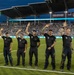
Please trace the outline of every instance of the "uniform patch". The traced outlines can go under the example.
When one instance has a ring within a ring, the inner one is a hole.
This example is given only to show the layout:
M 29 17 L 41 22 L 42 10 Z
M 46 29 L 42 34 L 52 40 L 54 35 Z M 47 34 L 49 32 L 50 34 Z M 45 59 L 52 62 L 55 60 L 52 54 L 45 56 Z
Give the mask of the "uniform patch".
M 6 38 L 5 39 L 6 41 Z
M 33 36 L 30 37 L 33 38 Z
M 20 41 L 21 41 L 21 40 L 20 39 Z
M 47 37 L 48 39 L 50 38 L 48 37 Z
M 65 38 L 68 39 L 68 37 Z

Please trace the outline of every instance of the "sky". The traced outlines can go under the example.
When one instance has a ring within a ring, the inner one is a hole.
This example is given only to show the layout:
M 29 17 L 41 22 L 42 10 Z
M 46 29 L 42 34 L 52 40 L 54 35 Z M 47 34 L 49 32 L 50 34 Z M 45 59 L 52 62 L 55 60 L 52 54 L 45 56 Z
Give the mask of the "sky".
M 40 2 L 44 2 L 46 0 L 0 0 L 0 10 L 3 9 L 9 8 L 13 6 L 26 5 L 30 3 Z M 0 22 L 3 21 L 7 20 L 5 19 L 7 18 L 3 15 L 2 17 L 0 14 Z M 70 9 L 69 12 L 74 12 L 74 9 Z M 40 15 L 45 17 L 46 17 L 46 15 Z M 48 18 L 49 16 L 47 14 Z

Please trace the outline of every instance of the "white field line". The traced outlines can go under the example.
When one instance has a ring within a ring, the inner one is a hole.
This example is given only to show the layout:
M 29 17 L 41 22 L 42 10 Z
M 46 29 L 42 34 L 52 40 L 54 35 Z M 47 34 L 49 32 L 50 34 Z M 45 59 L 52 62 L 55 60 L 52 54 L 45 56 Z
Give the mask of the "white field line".
M 12 50 L 14 51 L 10 51 L 13 52 L 18 51 L 16 50 Z M 0 53 L 0 55 L 3 55 L 3 53 Z M 42 44 L 41 46 L 45 45 L 46 44 Z M 29 47 L 28 46 L 28 48 L 29 48 Z
M 47 70 L 35 69 L 25 68 L 13 67 L 4 66 L 0 66 L 0 68 L 12 69 L 21 70 L 30 71 L 43 72 L 52 73 L 65 74 L 69 74 L 74 75 L 74 72 L 65 72 L 57 71 Z

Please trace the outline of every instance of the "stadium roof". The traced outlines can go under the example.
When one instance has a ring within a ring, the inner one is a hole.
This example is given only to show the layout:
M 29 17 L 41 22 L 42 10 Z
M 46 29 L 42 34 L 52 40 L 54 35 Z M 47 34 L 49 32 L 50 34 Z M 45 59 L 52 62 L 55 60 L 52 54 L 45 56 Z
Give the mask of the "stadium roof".
M 23 5 L 25 6 L 17 6 L 6 9 L 2 10 L 1 11 L 2 14 L 7 16 L 11 18 L 18 18 L 25 17 L 33 15 L 36 15 L 47 14 L 51 11 L 55 12 L 64 11 L 69 9 L 74 8 L 74 0 L 47 0 L 44 2 L 36 3 L 26 5 L 28 6 Z

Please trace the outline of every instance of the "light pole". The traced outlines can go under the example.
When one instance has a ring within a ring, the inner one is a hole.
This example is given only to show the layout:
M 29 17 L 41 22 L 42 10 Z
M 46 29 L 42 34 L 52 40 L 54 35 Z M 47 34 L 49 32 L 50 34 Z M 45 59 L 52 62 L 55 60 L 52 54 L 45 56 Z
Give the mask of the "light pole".
M 51 24 L 52 12 L 52 11 L 49 12 L 50 16 L 50 22 Z
M 35 21 L 34 19 L 34 25 L 36 25 L 36 14 L 34 17 Z
M 65 22 L 67 17 L 68 11 L 67 10 L 64 11 L 65 15 Z

